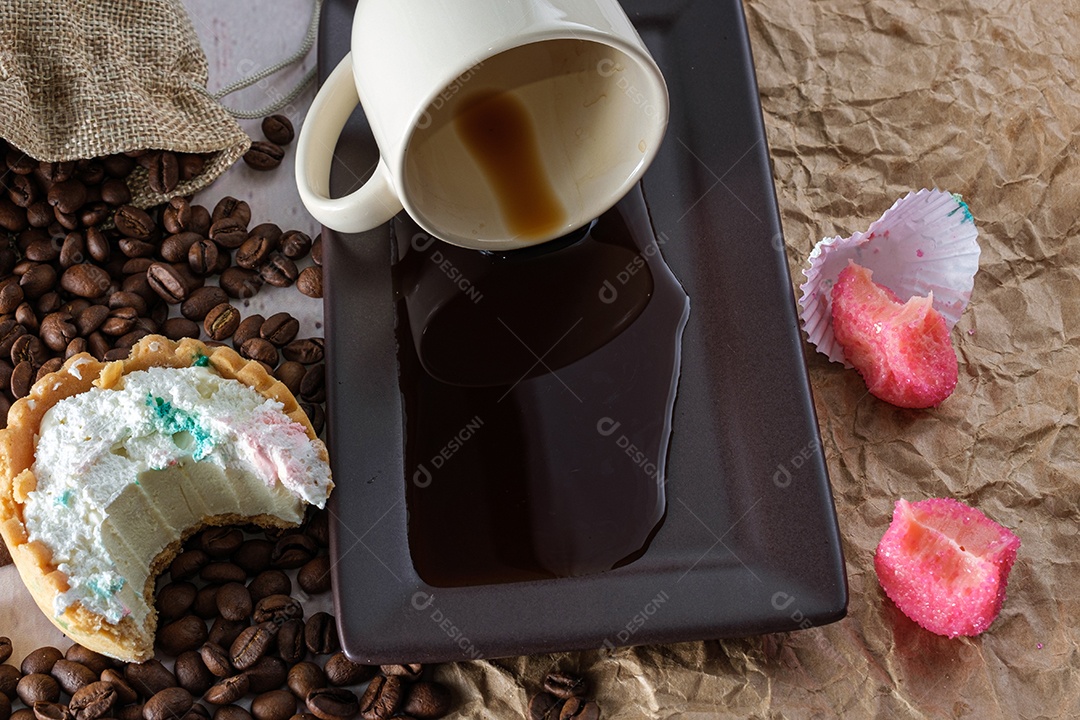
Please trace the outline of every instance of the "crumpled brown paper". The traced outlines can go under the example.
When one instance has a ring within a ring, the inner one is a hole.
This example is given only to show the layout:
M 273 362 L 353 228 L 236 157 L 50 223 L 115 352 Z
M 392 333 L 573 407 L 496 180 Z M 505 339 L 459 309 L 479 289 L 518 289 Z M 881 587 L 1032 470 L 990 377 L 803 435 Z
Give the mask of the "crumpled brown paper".
M 800 284 L 807 256 L 819 238 L 863 229 L 907 191 L 931 186 L 963 194 L 976 218 L 983 252 L 970 306 L 952 333 L 961 366 L 957 392 L 936 411 L 902 411 L 869 396 L 859 375 L 806 348 L 846 556 L 851 595 L 848 618 L 824 628 L 752 638 L 441 666 L 438 674 L 463 694 L 459 717 L 520 718 L 544 673 L 556 668 L 588 674 L 606 719 L 663 718 L 1080 717 L 1079 629 L 1080 605 L 1080 439 L 1077 383 L 1080 365 L 1080 163 L 1075 140 L 1080 132 L 1080 7 L 1070 4 L 940 0 L 823 0 L 747 0 L 745 4 L 794 285 Z M 890 520 L 895 498 L 955 497 L 972 504 L 1019 535 L 1022 541 L 1001 616 L 978 638 L 945 639 L 918 628 L 883 595 L 873 570 L 872 553 Z

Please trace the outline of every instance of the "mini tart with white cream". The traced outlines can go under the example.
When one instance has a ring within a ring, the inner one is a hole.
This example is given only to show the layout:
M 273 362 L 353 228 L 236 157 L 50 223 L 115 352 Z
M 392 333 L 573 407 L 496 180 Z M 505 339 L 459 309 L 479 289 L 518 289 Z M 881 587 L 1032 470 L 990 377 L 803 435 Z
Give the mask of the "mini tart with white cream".
M 245 360 L 228 347 L 210 348 L 195 340 L 171 341 L 158 335 L 141 339 L 127 360 L 102 363 L 83 353 L 68 360 L 61 369 L 40 379 L 27 396 L 10 407 L 7 430 L 0 431 L 0 532 L 23 579 L 42 611 L 69 637 L 91 649 L 128 662 L 151 659 L 157 619 L 153 604 L 154 579 L 178 554 L 182 540 L 206 526 L 253 522 L 268 527 L 290 527 L 301 523 L 307 504 L 323 507 L 333 487 L 326 450 L 290 391 L 256 362 Z

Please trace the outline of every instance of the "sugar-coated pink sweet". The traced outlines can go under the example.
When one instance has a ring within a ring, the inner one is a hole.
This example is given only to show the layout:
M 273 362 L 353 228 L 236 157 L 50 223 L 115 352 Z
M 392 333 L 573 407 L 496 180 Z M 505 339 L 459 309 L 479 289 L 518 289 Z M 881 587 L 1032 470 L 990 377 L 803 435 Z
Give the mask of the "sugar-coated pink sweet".
M 998 615 L 1005 596 L 1006 584 L 1021 541 L 1014 533 L 991 520 L 978 510 L 952 498 L 934 498 L 912 503 L 901 499 L 896 502 L 892 523 L 879 544 L 875 556 L 875 568 L 881 586 L 902 612 L 925 629 L 949 637 L 976 635 L 986 630 Z
M 914 297 L 903 303 L 887 288 L 872 281 L 872 271 L 850 262 L 841 273 L 831 292 L 833 332 L 844 351 L 846 358 L 862 375 L 871 394 L 894 405 L 907 408 L 926 408 L 938 405 L 953 392 L 958 380 L 958 364 L 944 319 L 932 306 L 933 297 Z

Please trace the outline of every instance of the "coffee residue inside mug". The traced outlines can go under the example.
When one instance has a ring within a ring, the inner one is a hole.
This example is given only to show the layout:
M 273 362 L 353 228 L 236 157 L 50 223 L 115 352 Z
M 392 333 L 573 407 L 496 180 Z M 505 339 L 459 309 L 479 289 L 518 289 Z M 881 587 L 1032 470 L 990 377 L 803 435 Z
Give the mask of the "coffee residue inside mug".
M 466 148 L 477 163 L 496 196 L 509 232 L 518 237 L 540 237 L 555 232 L 566 221 L 566 213 L 545 171 L 534 127 L 525 104 L 509 92 L 483 91 L 462 99 L 455 112 L 454 122 L 458 134 Z

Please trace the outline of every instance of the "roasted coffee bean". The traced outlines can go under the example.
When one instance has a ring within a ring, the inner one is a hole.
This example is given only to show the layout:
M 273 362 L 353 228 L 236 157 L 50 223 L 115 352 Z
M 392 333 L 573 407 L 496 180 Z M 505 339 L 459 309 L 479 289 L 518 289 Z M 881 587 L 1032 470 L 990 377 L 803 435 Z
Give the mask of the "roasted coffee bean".
M 140 340 L 148 335 L 152 334 L 150 330 L 144 329 L 137 326 L 134 330 L 115 339 L 114 344 L 114 349 L 120 351 L 128 351 Z
M 155 232 L 156 224 L 151 216 L 145 211 L 130 205 L 123 205 L 118 207 L 113 217 L 113 221 L 117 228 L 124 236 L 146 241 Z
M 210 712 L 203 706 L 201 704 L 195 703 L 186 713 L 179 718 L 179 720 L 210 720 Z
M 233 339 L 234 347 L 239 348 L 249 339 L 255 337 L 259 337 L 259 332 L 265 320 L 263 315 L 255 314 L 243 319 L 233 335 Z
M 36 299 L 55 289 L 57 282 L 57 273 L 51 264 L 38 264 L 27 269 L 20 278 L 20 285 L 26 298 Z M 105 273 L 95 268 L 98 272 L 90 272 L 94 276 Z M 80 265 L 66 270 L 65 275 L 76 267 L 84 267 Z M 107 274 L 105 275 L 105 288 L 108 284 Z M 73 291 L 68 291 L 77 294 Z
M 294 618 L 302 618 L 304 614 L 303 606 L 300 602 L 288 595 L 276 594 L 262 598 L 256 602 L 252 616 L 255 623 L 275 622 L 279 625 L 286 620 Z
M 210 673 L 219 678 L 229 677 L 234 673 L 234 669 L 231 664 L 227 651 L 217 643 L 207 642 L 198 651 L 202 662 Z
M 191 610 L 197 593 L 195 585 L 185 581 L 174 581 L 162 587 L 157 596 L 155 604 L 160 620 L 170 621 L 181 617 Z
M 195 600 L 192 607 L 192 612 L 199 617 L 205 620 L 218 617 L 216 597 L 220 585 L 216 584 L 207 584 L 197 590 Z
M 129 258 L 140 258 L 151 257 L 159 250 L 155 244 L 145 241 L 126 237 L 119 239 L 118 244 L 119 248 L 124 255 Z
M 274 374 L 276 378 L 284 384 L 293 395 L 298 395 L 300 391 L 300 384 L 306 371 L 304 366 L 294 361 L 285 361 L 279 365 Z
M 47 202 L 64 213 L 75 213 L 86 202 L 87 196 L 86 186 L 77 179 L 70 178 L 62 182 L 55 182 L 47 193 Z
M 300 391 L 303 398 L 311 402 L 322 402 L 326 399 L 325 386 L 325 365 L 321 363 L 310 366 L 302 379 Z
M 102 201 L 97 201 L 86 204 L 82 207 L 78 214 L 79 223 L 84 227 L 90 227 L 98 225 L 106 221 L 111 213 L 111 209 L 108 204 Z
M 43 179 L 52 183 L 59 183 L 70 179 L 75 172 L 76 164 L 74 161 L 41 161 L 38 165 L 36 169 L 37 174 Z
M 206 163 L 206 159 L 203 155 L 183 153 L 178 155 L 179 171 L 179 177 L 180 181 L 188 181 L 193 179 L 203 173 Z
M 0 227 L 11 232 L 18 232 L 26 228 L 28 224 L 27 213 L 25 209 L 19 207 L 15 204 L 7 197 L 0 197 Z
M 11 349 L 17 339 L 27 333 L 26 327 L 18 322 L 13 318 L 9 316 L 2 316 L 0 319 L 0 355 L 5 357 L 10 355 Z
M 230 648 L 230 661 L 234 667 L 241 671 L 254 665 L 256 661 L 267 653 L 274 642 L 278 626 L 271 622 L 265 622 L 247 628 L 241 632 Z
M 216 679 L 204 663 L 198 650 L 188 650 L 178 655 L 175 662 L 174 670 L 179 686 L 195 696 L 200 696 L 212 686 Z
M 340 649 L 335 618 L 327 612 L 317 612 L 308 619 L 305 625 L 305 643 L 309 651 L 316 655 L 332 654 Z
M 68 707 L 56 702 L 42 702 L 35 702 L 31 710 L 31 717 L 35 720 L 74 720 L 75 717 Z M 10 710 L 10 703 L 6 697 L 0 703 L 0 716 L 12 717 Z M 2 712 L 4 708 L 8 709 L 6 715 Z M 2 704 L 7 702 L 7 706 Z
M 193 232 L 181 232 L 181 233 L 170 235 L 161 243 L 160 254 L 162 258 L 171 263 L 182 262 L 186 262 L 189 250 L 194 244 L 202 240 L 207 239 Z
M 103 681 L 91 681 L 72 694 L 69 709 L 74 715 L 77 720 L 95 720 L 109 715 L 112 709 L 117 703 L 118 695 L 115 689 L 110 683 Z
M 268 239 L 264 237 L 250 237 L 236 250 L 235 261 L 239 267 L 247 269 L 257 269 L 268 260 L 272 251 L 272 247 Z
M 224 290 L 218 287 L 206 286 L 196 289 L 181 305 L 181 314 L 187 319 L 198 322 L 204 320 L 210 311 L 222 304 L 227 304 L 229 299 Z
M 213 720 L 252 720 L 250 713 L 242 707 L 237 705 L 222 705 L 216 709 L 213 716 Z
M 230 196 L 225 196 L 216 205 L 213 211 L 211 219 L 213 223 L 223 219 L 228 218 L 237 220 L 246 228 L 252 217 L 250 208 L 247 202 L 238 199 Z
M 317 546 L 312 539 L 301 533 L 294 532 L 281 537 L 275 545 L 271 560 L 274 566 L 280 569 L 293 569 L 301 566 L 317 555 Z
M 221 586 L 218 591 L 216 597 L 217 608 L 220 615 L 228 620 L 239 621 L 252 614 L 252 603 L 250 593 L 244 584 L 237 582 L 230 582 Z
M 34 381 L 35 383 L 51 373 L 59 371 L 63 364 L 63 360 L 60 358 L 52 358 L 41 365 L 37 370 Z
M 173 720 L 181 717 L 191 709 L 194 699 L 189 691 L 181 687 L 174 687 L 161 690 L 148 699 L 143 708 L 143 720 Z
M 14 314 L 15 320 L 25 328 L 28 333 L 39 333 L 40 327 L 37 316 L 32 306 L 27 302 L 22 302 L 16 309 Z
M 216 341 L 224 341 L 233 336 L 241 321 L 240 312 L 228 302 L 224 302 L 212 308 L 205 317 L 203 326 L 207 336 Z
M 21 208 L 26 208 L 35 202 L 41 197 L 39 188 L 36 183 L 31 177 L 25 176 L 16 176 L 8 179 L 7 183 L 8 187 L 8 197 L 15 205 Z M 50 203 L 52 206 L 56 203 Z
M 330 558 L 326 555 L 320 555 L 309 561 L 301 567 L 297 575 L 297 581 L 299 585 L 307 594 L 314 595 L 324 593 L 329 591 L 331 587 Z
M 421 676 L 423 669 L 423 665 L 418 663 L 402 664 L 381 665 L 379 669 L 383 675 L 399 677 L 409 680 L 416 680 Z
M 247 618 L 241 621 L 231 621 L 218 617 L 214 621 L 209 632 L 208 638 L 208 642 L 225 648 L 231 646 L 232 643 L 246 627 L 250 624 Z
M 208 237 L 210 228 L 212 224 L 210 211 L 202 205 L 193 204 L 191 207 L 191 220 L 190 225 L 187 230 L 198 234 L 201 236 Z
M 110 684 L 116 693 L 116 706 L 128 705 L 137 701 L 138 696 L 135 690 L 124 678 L 122 671 L 112 668 L 108 668 L 103 670 L 100 676 L 101 680 Z
M 63 653 L 55 647 L 49 646 L 44 646 L 36 649 L 23 658 L 20 668 L 23 675 L 38 674 L 48 674 L 57 661 L 63 658 Z
M 195 274 L 206 275 L 212 273 L 218 264 L 219 258 L 219 252 L 218 247 L 213 241 L 206 238 L 201 238 L 188 248 L 187 259 L 189 266 Z
M 89 302 L 84 299 L 74 299 L 64 304 L 59 294 L 55 290 L 44 294 L 36 300 L 34 306 L 37 312 L 43 316 L 64 309 L 69 311 L 74 316 L 76 310 L 81 308 L 84 305 L 89 306 Z
M 193 577 L 198 574 L 200 570 L 210 562 L 210 558 L 204 551 L 195 549 L 182 552 L 174 559 L 170 566 L 170 574 L 173 580 L 185 580 Z
M 343 688 L 321 688 L 310 692 L 305 699 L 305 704 L 308 710 L 321 720 L 347 720 L 355 716 L 360 712 L 364 712 L 364 718 L 376 718 L 380 719 L 390 717 L 394 708 L 391 708 L 380 715 L 368 715 L 369 710 L 380 708 L 378 712 L 393 699 L 395 707 L 399 698 L 394 698 L 392 692 L 382 699 L 373 697 L 366 705 L 352 692 Z M 368 700 L 368 692 L 363 697 Z M 373 679 L 372 684 L 377 681 Z
M 14 368 L 10 363 L 5 360 L 0 360 L 0 387 L 10 388 L 11 378 Z
M 273 544 L 266 540 L 257 538 L 244 541 L 232 556 L 232 561 L 243 569 L 248 575 L 253 576 L 261 572 L 269 567 Z
M 51 262 L 59 257 L 59 246 L 48 236 L 43 235 L 31 241 L 24 249 L 23 254 L 25 258 L 37 262 Z
M 600 714 L 599 706 L 593 701 L 589 701 L 579 697 L 571 697 L 564 702 L 559 716 L 559 720 L 599 720 Z
M 24 301 L 24 293 L 16 278 L 12 277 L 0 287 L 0 314 L 4 314 L 13 313 Z
M 293 260 L 300 260 L 308 254 L 312 246 L 312 240 L 307 234 L 297 230 L 290 230 L 282 235 L 279 243 L 282 254 Z
M 252 666 L 245 671 L 250 683 L 249 692 L 256 694 L 280 688 L 286 683 L 288 669 L 284 661 L 279 657 L 271 655 L 265 655 Z
M 544 690 L 557 697 L 564 699 L 575 696 L 581 697 L 587 694 L 588 688 L 586 680 L 579 676 L 561 672 L 548 673 L 544 681 Z
M 295 137 L 293 126 L 289 118 L 281 114 L 275 114 L 265 117 L 262 121 L 261 128 L 265 137 L 272 143 L 279 146 L 288 145 Z
M 56 661 L 50 673 L 54 679 L 56 679 L 63 691 L 70 695 L 74 695 L 78 690 L 98 680 L 98 674 L 94 673 L 91 669 L 80 663 L 61 658 Z
M 149 311 L 149 305 L 145 299 L 136 293 L 121 290 L 110 295 L 108 301 L 108 306 L 112 311 L 121 308 L 130 308 L 134 309 L 139 317 L 145 317 Z
M 185 279 L 173 265 L 156 261 L 146 269 L 146 275 L 151 288 L 163 299 L 170 304 L 179 304 L 188 298 L 189 289 Z
M 328 684 L 336 686 L 352 685 L 367 682 L 378 672 L 376 667 L 353 662 L 342 652 L 337 652 L 328 659 L 325 665 L 325 674 Z
M 304 532 L 315 541 L 321 547 L 329 547 L 329 513 L 325 510 L 315 510 L 312 514 L 304 527 Z
M 205 566 L 200 571 L 200 576 L 204 581 L 215 583 L 242 582 L 246 580 L 246 573 L 238 566 L 230 562 L 212 562 Z
M 224 217 L 213 222 L 210 227 L 208 237 L 220 246 L 229 249 L 239 248 L 248 238 L 247 223 L 239 217 Z
M 41 672 L 23 674 L 16 687 L 16 693 L 23 703 L 30 706 L 37 702 L 57 702 L 60 697 L 60 686 L 54 678 Z
M 102 200 L 109 205 L 114 207 L 124 205 L 131 201 L 131 194 L 126 182 L 118 178 L 108 178 L 101 185 L 100 191 Z
M 0 636 L 0 663 L 5 663 L 11 656 L 13 648 L 10 638 L 5 636 Z
M 258 272 L 237 267 L 230 267 L 220 274 L 219 283 L 220 287 L 233 299 L 246 299 L 256 295 L 264 282 Z
M 16 687 L 22 676 L 18 668 L 7 664 L 0 664 L 0 693 L 10 700 L 17 698 Z
M 268 243 L 271 251 L 276 251 L 279 247 L 283 232 L 279 225 L 272 223 L 262 223 L 252 228 L 248 234 L 248 239 L 257 238 L 264 238 Z
M 260 275 L 267 284 L 277 287 L 288 287 L 295 283 L 299 275 L 295 262 L 278 252 L 271 254 L 259 270 Z
M 305 295 L 314 298 L 323 298 L 323 277 L 322 268 L 318 266 L 310 266 L 301 271 L 297 279 L 296 285 L 298 290 Z
M 405 699 L 401 708 L 402 713 L 420 720 L 429 720 L 441 718 L 449 712 L 452 704 L 452 697 L 450 692 L 444 685 L 433 682 L 417 682 L 407 688 L 405 692 Z
M 288 596 L 291 592 L 291 581 L 285 573 L 276 569 L 269 569 L 261 572 L 252 579 L 248 586 L 253 602 L 257 603 L 268 596 L 280 594 Z
M 249 680 L 246 674 L 239 674 L 221 680 L 211 687 L 203 696 L 204 700 L 215 705 L 227 705 L 235 702 L 247 694 L 249 687 Z
M 138 274 L 125 277 L 121 285 L 121 290 L 125 292 L 132 292 L 140 295 L 152 305 L 161 302 L 161 304 L 166 305 L 151 287 L 144 271 Z
M 185 651 L 197 649 L 207 640 L 207 630 L 205 622 L 201 618 L 194 615 L 187 615 L 166 625 L 157 631 L 157 644 L 168 654 L 174 657 Z
M 292 618 L 283 622 L 277 636 L 278 655 L 286 662 L 294 663 L 303 659 L 307 651 L 304 637 L 305 631 L 305 624 L 301 618 Z
M 299 330 L 299 322 L 287 312 L 281 312 L 270 316 L 260 325 L 259 336 L 278 347 L 285 345 L 294 339 Z
M 143 720 L 142 713 L 144 706 L 143 702 L 124 706 L 115 711 L 116 720 Z
M 266 171 L 274 169 L 280 165 L 284 155 L 283 149 L 274 143 L 267 141 L 254 141 L 249 149 L 243 156 L 244 162 L 253 169 L 259 171 Z
M 190 226 L 192 218 L 192 212 L 190 202 L 186 199 L 182 197 L 174 197 L 164 209 L 162 213 L 162 225 L 166 231 L 172 234 L 182 233 L 188 230 Z
M 255 720 L 287 720 L 296 712 L 296 698 L 287 690 L 272 690 L 258 695 L 252 700 L 251 713 Z
M 404 684 L 401 678 L 397 676 L 388 676 L 377 675 L 369 684 L 359 703 L 362 717 L 366 720 L 380 720 L 391 717 L 398 709 L 402 701 L 404 693 Z
M 240 347 L 239 352 L 243 357 L 265 363 L 272 368 L 277 364 L 278 358 L 278 350 L 270 342 L 258 337 L 247 339 Z
M 287 684 L 291 692 L 299 699 L 306 699 L 311 692 L 328 687 L 328 679 L 325 673 L 315 663 L 304 661 L 296 664 L 288 671 Z
M 182 317 L 174 317 L 166 320 L 161 327 L 161 333 L 171 340 L 177 341 L 183 338 L 198 338 L 200 329 L 198 324 L 192 321 Z
M 529 720 L 558 720 L 564 701 L 549 693 L 545 692 L 541 692 L 533 696 L 529 702 L 528 711 Z
M 121 307 L 110 311 L 109 315 L 105 321 L 101 325 L 100 330 L 103 334 L 112 337 L 118 337 L 131 332 L 134 328 L 139 316 L 135 308 L 131 307 Z
M 67 234 L 61 246 L 58 257 L 61 268 L 66 269 L 87 260 L 87 250 L 85 236 L 81 233 L 73 232 Z
M 111 348 L 108 340 L 100 332 L 93 332 L 87 337 L 88 351 L 92 356 L 99 360 L 104 360 Z
M 208 528 L 200 533 L 198 537 L 199 546 L 208 556 L 219 559 L 231 557 L 240 547 L 244 541 L 242 532 L 239 528 L 222 526 Z
M 321 404 L 313 403 L 301 402 L 300 407 L 307 416 L 316 435 L 321 435 L 323 429 L 325 424 L 325 412 Z
M 55 220 L 55 215 L 52 207 L 45 201 L 39 200 L 25 209 L 26 220 L 28 225 L 32 228 L 48 228 Z
M 282 354 L 288 360 L 296 361 L 306 365 L 322 362 L 324 357 L 324 347 L 322 338 L 307 338 L 293 341 L 282 348 Z
M 179 166 L 176 156 L 171 152 L 163 151 L 155 154 L 148 168 L 148 184 L 153 191 L 160 194 L 168 194 L 174 190 L 179 181 Z
M 98 266 L 88 263 L 81 263 L 67 268 L 61 277 L 60 284 L 62 289 L 75 296 L 90 299 L 96 298 L 105 294 L 111 281 L 107 272 Z
M 109 316 L 110 310 L 106 305 L 90 305 L 77 313 L 74 318 L 74 325 L 78 335 L 86 337 L 97 331 Z M 64 312 L 58 310 L 58 314 Z
M 111 247 L 103 232 L 96 228 L 90 228 L 85 231 L 85 236 L 87 252 L 94 261 L 101 263 L 108 262 L 111 256 Z

